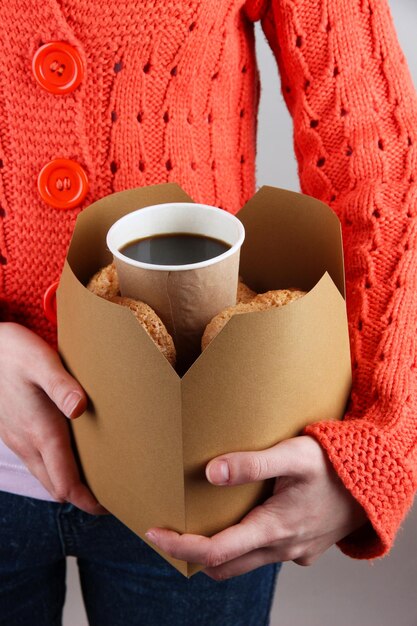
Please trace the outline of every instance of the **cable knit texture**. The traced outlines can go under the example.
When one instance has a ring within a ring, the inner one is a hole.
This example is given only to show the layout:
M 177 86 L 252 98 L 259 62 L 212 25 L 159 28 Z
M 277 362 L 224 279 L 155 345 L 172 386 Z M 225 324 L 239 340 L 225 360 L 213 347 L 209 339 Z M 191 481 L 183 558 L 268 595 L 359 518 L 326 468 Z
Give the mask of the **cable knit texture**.
M 416 217 L 417 101 L 409 73 L 397 40 L 386 0 L 155 0 L 100 3 L 95 0 L 11 0 L 0 4 L 0 39 L 4 56 L 0 71 L 0 289 L 2 319 L 16 320 L 32 328 L 52 343 L 56 333 L 42 313 L 42 296 L 48 285 L 59 277 L 77 213 L 94 200 L 117 190 L 175 180 L 197 201 L 214 204 L 234 213 L 253 195 L 259 84 L 254 52 L 253 23 L 259 19 L 279 65 L 283 95 L 294 121 L 294 140 L 302 191 L 329 203 L 342 221 L 345 250 L 348 311 L 354 375 L 351 400 L 344 422 L 316 423 L 305 430 L 322 444 L 344 484 L 366 510 L 372 526 L 339 542 L 342 551 L 359 558 L 372 558 L 388 551 L 400 524 L 411 505 L 417 479 L 416 323 L 417 319 L 417 222 Z M 49 41 L 65 41 L 79 50 L 87 71 L 81 85 L 72 93 L 61 97 L 44 91 L 34 80 L 30 63 L 39 45 Z M 36 189 L 37 174 L 45 163 L 60 156 L 80 162 L 88 174 L 90 190 L 82 205 L 73 210 L 58 210 L 43 203 Z

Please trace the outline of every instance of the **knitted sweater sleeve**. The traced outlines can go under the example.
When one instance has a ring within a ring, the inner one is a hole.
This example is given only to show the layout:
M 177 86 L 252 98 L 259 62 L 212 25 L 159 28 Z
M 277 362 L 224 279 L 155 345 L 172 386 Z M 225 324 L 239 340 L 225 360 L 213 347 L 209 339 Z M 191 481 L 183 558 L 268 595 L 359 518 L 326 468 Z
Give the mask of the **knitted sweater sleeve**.
M 294 142 L 302 191 L 330 204 L 341 220 L 344 241 L 348 314 L 352 356 L 353 384 L 350 401 L 344 420 L 340 422 L 317 422 L 303 431 L 319 441 L 344 484 L 366 511 L 370 524 L 338 543 L 341 550 L 352 557 L 369 558 L 383 555 L 389 550 L 402 520 L 411 506 L 417 483 L 417 270 L 417 100 L 410 75 L 396 36 L 387 0 L 249 0 L 247 11 L 250 19 L 261 19 L 263 29 L 279 65 L 283 95 L 294 122 Z

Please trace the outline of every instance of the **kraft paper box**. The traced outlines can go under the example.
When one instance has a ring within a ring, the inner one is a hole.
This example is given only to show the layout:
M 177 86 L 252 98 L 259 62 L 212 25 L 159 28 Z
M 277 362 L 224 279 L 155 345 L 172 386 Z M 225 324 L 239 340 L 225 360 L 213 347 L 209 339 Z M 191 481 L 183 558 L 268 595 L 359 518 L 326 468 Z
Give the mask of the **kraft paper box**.
M 184 375 L 180 378 L 128 309 L 109 302 L 88 291 L 85 286 L 93 273 L 113 260 L 104 242 L 109 227 L 124 214 L 149 205 L 168 202 L 193 201 L 176 184 L 164 184 L 121 192 L 102 198 L 79 215 L 58 290 L 58 327 L 59 349 L 65 364 L 89 394 L 88 410 L 71 424 L 82 471 L 87 483 L 100 502 L 114 515 L 146 541 L 144 534 L 151 525 L 210 536 L 239 520 L 268 494 L 273 481 L 230 487 L 211 486 L 205 478 L 204 467 L 210 459 L 225 452 L 266 448 L 298 433 L 309 422 L 342 418 L 351 383 L 350 355 L 344 294 L 344 275 L 340 223 L 329 207 L 311 197 L 265 186 L 237 213 L 246 228 L 246 238 L 241 251 L 240 273 L 247 284 L 258 292 L 295 286 L 309 292 L 304 297 L 284 307 L 234 316 Z M 159 553 L 188 577 L 202 567 L 177 560 Z

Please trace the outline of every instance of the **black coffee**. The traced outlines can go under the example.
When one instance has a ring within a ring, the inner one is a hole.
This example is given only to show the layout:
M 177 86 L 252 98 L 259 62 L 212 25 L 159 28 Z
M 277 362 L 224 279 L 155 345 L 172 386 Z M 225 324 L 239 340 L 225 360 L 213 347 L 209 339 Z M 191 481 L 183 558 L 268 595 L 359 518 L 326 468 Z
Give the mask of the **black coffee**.
M 181 265 L 197 263 L 211 259 L 227 251 L 232 246 L 223 241 L 202 235 L 191 234 L 187 233 L 170 233 L 166 234 L 160 234 L 132 241 L 121 248 L 120 252 L 126 256 L 134 260 L 145 263 L 161 265 Z

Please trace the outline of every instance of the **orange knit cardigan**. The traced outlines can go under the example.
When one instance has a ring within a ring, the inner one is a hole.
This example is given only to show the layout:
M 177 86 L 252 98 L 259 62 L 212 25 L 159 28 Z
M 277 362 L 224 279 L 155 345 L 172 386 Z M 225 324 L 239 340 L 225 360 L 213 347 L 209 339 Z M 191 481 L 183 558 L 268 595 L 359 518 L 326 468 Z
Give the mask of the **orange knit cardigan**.
M 100 3 L 96 0 L 10 0 L 0 3 L 0 40 L 3 59 L 0 68 L 0 319 L 22 322 L 53 343 L 56 331 L 42 313 L 42 297 L 49 284 L 58 279 L 77 213 L 97 198 L 121 189 L 176 180 L 196 201 L 214 204 L 236 213 L 255 191 L 254 164 L 259 83 L 254 54 L 253 22 L 259 19 L 280 68 L 283 95 L 294 120 L 294 143 L 302 191 L 329 203 L 342 221 L 346 260 L 347 300 L 354 375 L 350 406 L 343 422 L 318 423 L 305 429 L 322 444 L 341 479 L 366 511 L 374 531 L 355 533 L 339 544 L 349 555 L 367 559 L 385 553 L 412 502 L 417 480 L 417 400 L 416 391 L 417 253 L 416 184 L 417 146 L 417 100 L 385 0 L 155 0 Z M 65 42 L 76 49 L 86 71 L 79 85 L 72 92 L 58 96 L 42 88 L 33 76 L 32 60 L 39 47 L 50 41 Z M 62 157 L 78 162 L 87 174 L 90 190 L 80 206 L 63 210 L 46 204 L 37 190 L 37 175 L 46 163 Z

